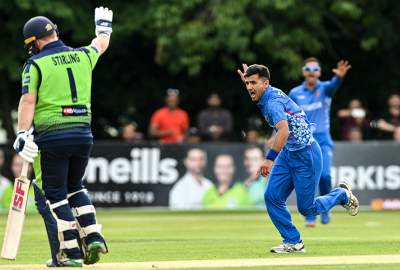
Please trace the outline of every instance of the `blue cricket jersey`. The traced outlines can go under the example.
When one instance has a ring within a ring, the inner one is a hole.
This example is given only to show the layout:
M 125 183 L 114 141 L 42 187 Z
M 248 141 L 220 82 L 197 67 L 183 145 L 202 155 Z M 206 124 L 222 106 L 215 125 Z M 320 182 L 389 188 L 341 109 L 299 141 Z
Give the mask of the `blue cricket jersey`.
M 288 94 L 290 98 L 304 110 L 310 122 L 316 124 L 315 130 L 313 130 L 314 136 L 320 145 L 325 144 L 333 145 L 333 143 L 330 134 L 330 111 L 332 98 L 341 83 L 341 79 L 335 76 L 329 81 L 317 81 L 316 87 L 312 90 L 308 89 L 305 82 L 302 84 L 292 89 Z
M 304 111 L 281 90 L 271 86 L 269 86 L 263 94 L 257 105 L 260 109 L 263 115 L 271 127 L 273 127 L 276 132 L 277 130 L 275 126 L 280 120 L 287 120 L 290 132 L 285 148 L 290 151 L 294 151 L 299 150 L 311 144 L 314 140 L 312 135 L 311 126 Z

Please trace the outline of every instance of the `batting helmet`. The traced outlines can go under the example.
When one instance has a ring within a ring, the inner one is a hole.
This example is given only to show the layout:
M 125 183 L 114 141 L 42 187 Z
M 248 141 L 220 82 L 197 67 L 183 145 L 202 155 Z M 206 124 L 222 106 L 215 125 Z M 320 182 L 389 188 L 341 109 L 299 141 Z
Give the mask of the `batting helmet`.
M 23 33 L 25 46 L 28 50 L 29 54 L 34 54 L 38 52 L 38 48 L 36 48 L 34 41 L 41 38 L 48 36 L 54 33 L 54 32 L 58 33 L 56 25 L 47 18 L 43 16 L 38 16 L 32 18 L 26 22 L 23 29 Z

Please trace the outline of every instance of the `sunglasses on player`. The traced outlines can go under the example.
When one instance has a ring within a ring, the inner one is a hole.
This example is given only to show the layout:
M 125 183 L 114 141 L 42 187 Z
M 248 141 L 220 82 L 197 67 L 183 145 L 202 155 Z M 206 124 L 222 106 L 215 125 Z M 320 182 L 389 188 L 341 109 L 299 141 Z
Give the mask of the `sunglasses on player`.
M 303 69 L 303 71 L 312 72 L 320 71 L 322 69 L 318 66 L 304 66 Z

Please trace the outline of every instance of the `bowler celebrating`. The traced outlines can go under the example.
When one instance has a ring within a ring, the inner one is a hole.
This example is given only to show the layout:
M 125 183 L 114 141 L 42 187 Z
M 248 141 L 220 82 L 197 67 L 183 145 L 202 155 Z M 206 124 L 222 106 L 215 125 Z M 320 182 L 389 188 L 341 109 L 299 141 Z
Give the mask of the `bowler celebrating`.
M 265 192 L 264 197 L 268 213 L 273 223 L 280 233 L 283 239 L 283 244 L 271 248 L 272 253 L 282 253 L 305 252 L 304 244 L 297 229 L 292 222 L 290 213 L 286 205 L 287 198 L 294 189 L 297 196 L 297 206 L 300 213 L 305 216 L 316 215 L 327 211 L 336 205 L 343 205 L 352 216 L 357 215 L 359 206 L 357 198 L 353 195 L 348 184 L 341 182 L 337 188 L 331 190 L 328 194 L 315 198 L 315 188 L 321 174 L 322 166 L 322 157 L 320 147 L 314 140 L 310 126 L 305 113 L 282 91 L 270 85 L 270 73 L 266 66 L 256 64 L 248 67 L 243 63 L 243 71 L 237 70 L 241 77 L 253 102 L 256 102 L 266 120 L 276 132 L 272 146 L 268 152 L 259 172 L 263 176 L 270 175 L 268 185 Z
M 96 36 L 89 46 L 75 49 L 67 46 L 59 39 L 57 27 L 47 17 L 38 16 L 27 21 L 23 29 L 26 47 L 31 57 L 26 61 L 22 76 L 22 94 L 18 110 L 18 133 L 14 146 L 15 150 L 28 161 L 32 161 L 37 151 L 37 144 L 40 154 L 34 161 L 34 169 L 38 184 L 34 184 L 35 198 L 38 210 L 44 220 L 49 241 L 52 258 L 47 265 L 53 267 L 81 267 L 82 263 L 93 264 L 99 260 L 99 254 L 108 252 L 106 244 L 101 232 L 101 225 L 96 222 L 95 210 L 82 184 L 82 179 L 87 165 L 93 142 L 91 127 L 91 82 L 92 72 L 100 55 L 104 53 L 108 47 L 112 30 L 112 10 L 101 7 L 95 9 Z M 35 139 L 32 143 L 27 138 L 33 128 Z
M 347 72 L 351 67 L 348 62 L 342 60 L 337 63 L 337 67 L 331 70 L 336 75 L 329 81 L 320 81 L 321 71 L 319 60 L 313 56 L 304 60 L 303 73 L 305 80 L 302 84 L 292 89 L 288 94 L 291 99 L 298 104 L 300 108 L 304 110 L 310 122 L 316 124 L 313 134 L 315 139 L 321 147 L 323 163 L 321 176 L 319 182 L 319 187 L 320 195 L 324 195 L 330 192 L 331 188 L 331 168 L 333 153 L 333 142 L 330 133 L 330 113 L 331 101 L 333 96 L 340 85 Z M 314 227 L 316 218 L 313 214 L 312 216 L 306 216 L 306 227 Z M 328 224 L 330 220 L 329 212 L 323 212 L 321 215 L 321 224 Z

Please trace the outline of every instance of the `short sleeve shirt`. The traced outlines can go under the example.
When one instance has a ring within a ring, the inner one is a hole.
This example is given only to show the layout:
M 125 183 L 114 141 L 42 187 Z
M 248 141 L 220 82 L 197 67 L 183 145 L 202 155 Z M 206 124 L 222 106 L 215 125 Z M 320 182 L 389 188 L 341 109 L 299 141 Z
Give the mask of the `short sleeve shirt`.
M 155 112 L 152 116 L 150 123 L 155 126 L 161 131 L 173 131 L 173 134 L 161 138 L 159 142 L 166 143 L 177 143 L 182 142 L 185 136 L 187 130 L 189 126 L 189 118 L 187 113 L 183 110 L 179 108 L 172 110 L 166 107 L 163 107 Z
M 303 110 L 281 90 L 270 86 L 266 90 L 257 104 L 266 120 L 269 124 L 272 127 L 276 130 L 276 125 L 282 120 L 286 120 L 288 123 L 290 133 L 285 147 L 290 151 L 300 150 L 313 142 L 313 138 L 310 124 L 307 119 L 307 117 Z
M 308 118 L 311 123 L 315 123 L 315 128 L 314 133 L 330 133 L 330 113 L 332 97 L 341 84 L 341 80 L 335 75 L 330 81 L 318 81 L 316 87 L 312 90 L 308 89 L 305 82 L 302 84 L 294 88 L 289 92 L 289 96 L 300 108 L 304 110 Z

